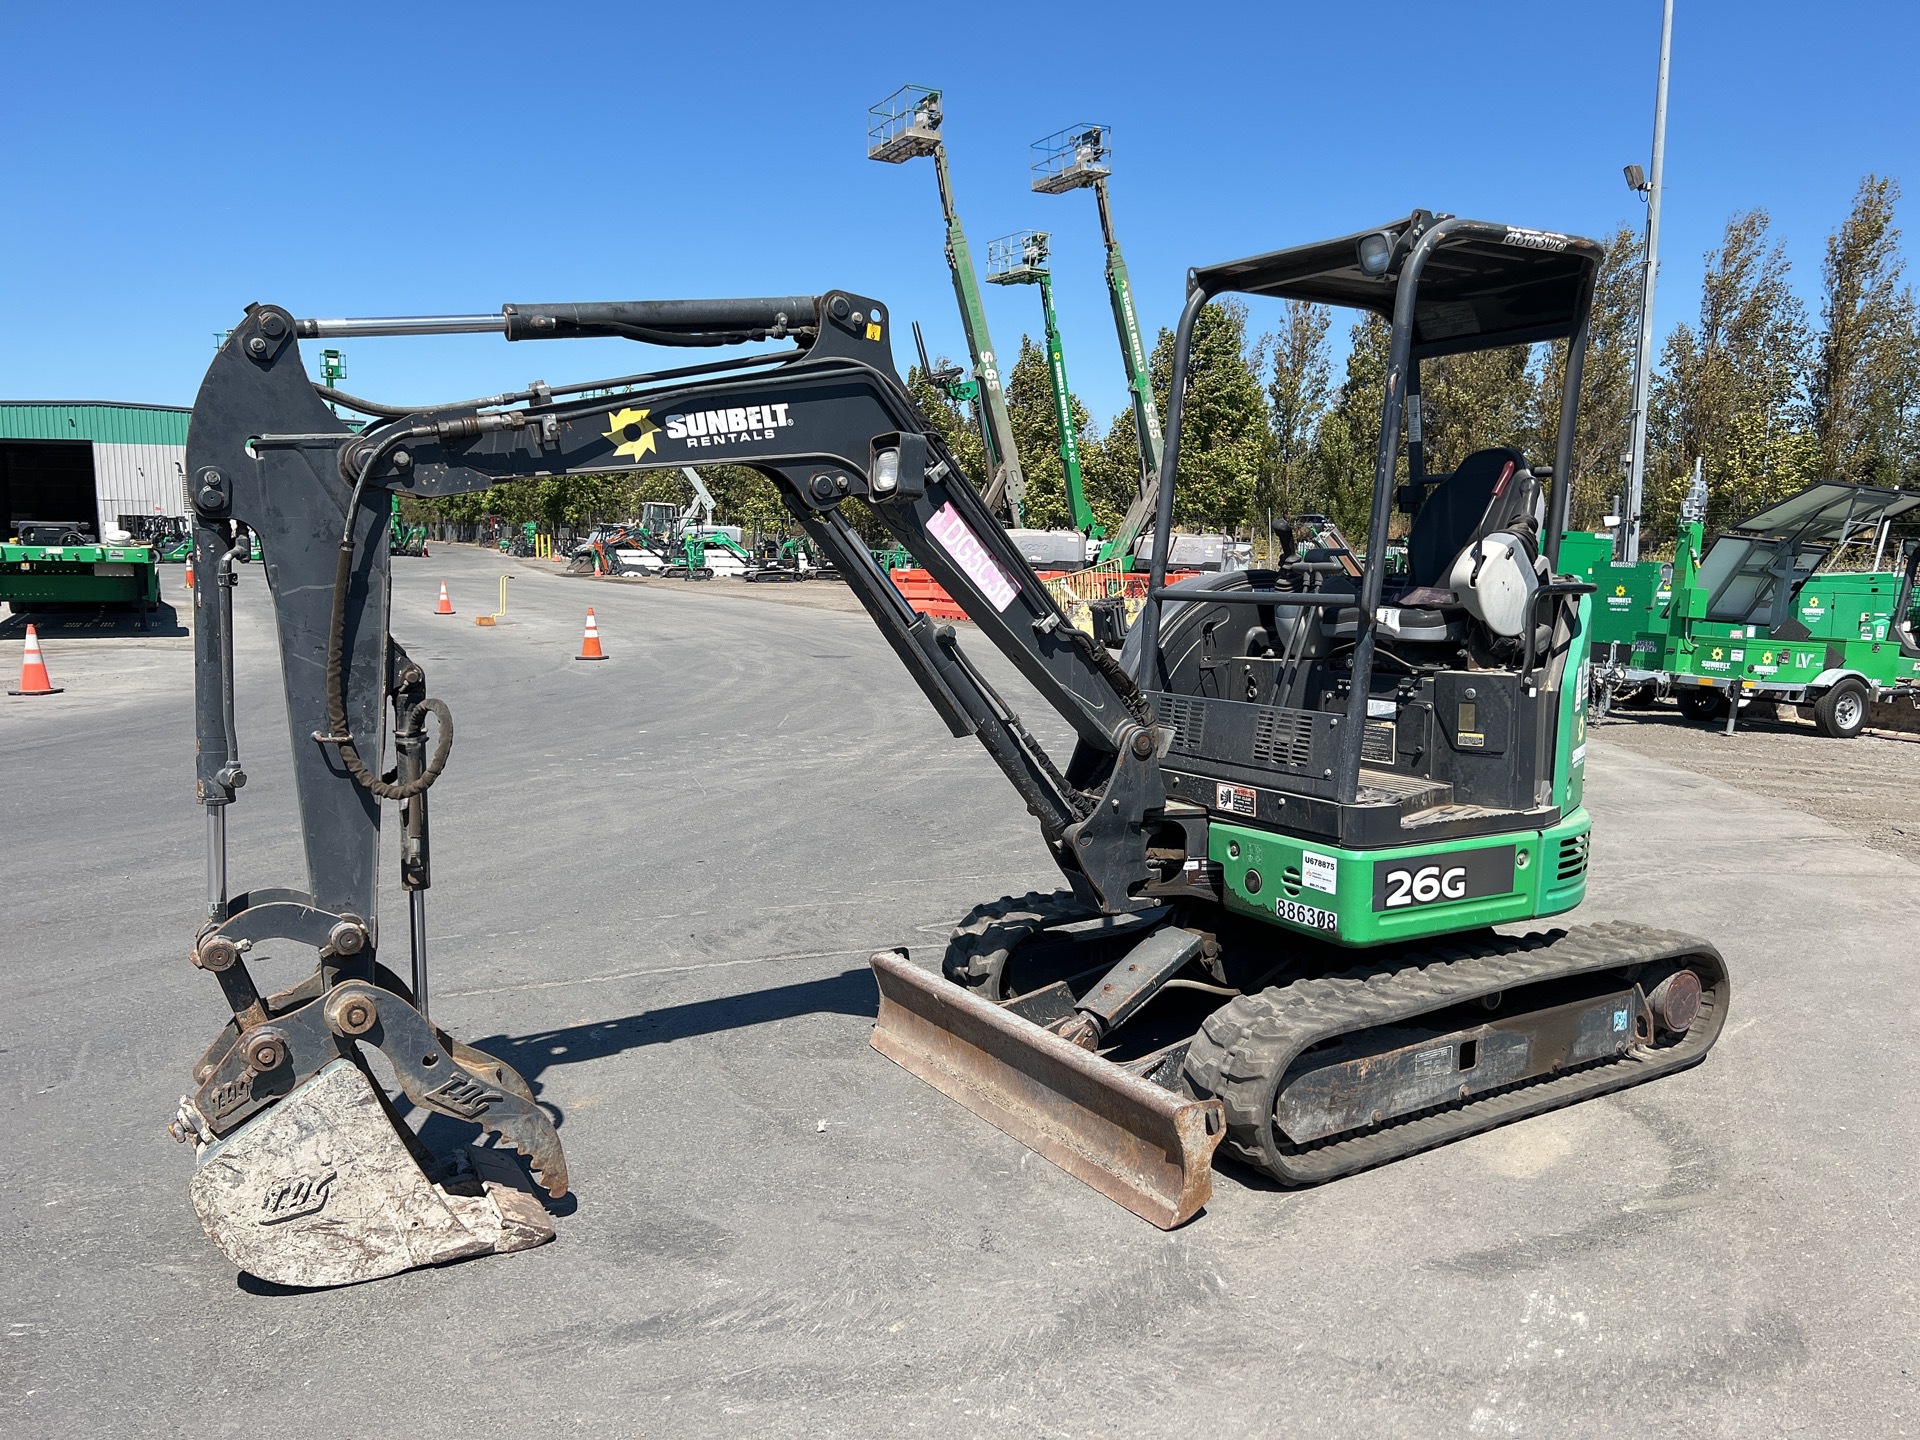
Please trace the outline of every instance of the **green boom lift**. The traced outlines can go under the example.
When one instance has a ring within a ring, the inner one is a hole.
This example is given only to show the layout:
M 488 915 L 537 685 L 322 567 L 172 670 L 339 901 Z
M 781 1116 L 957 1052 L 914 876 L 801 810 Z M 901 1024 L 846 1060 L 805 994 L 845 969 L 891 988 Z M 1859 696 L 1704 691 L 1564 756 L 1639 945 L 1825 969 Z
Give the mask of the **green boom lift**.
M 923 156 L 934 158 L 941 202 L 947 225 L 946 253 L 977 380 L 991 477 L 982 494 L 991 510 L 1004 509 L 1013 525 L 1020 526 L 1025 482 L 1013 437 L 1002 383 L 967 240 L 953 202 L 946 154 L 942 137 L 942 92 L 908 84 L 869 109 L 869 159 L 896 164 Z
M 1100 561 L 1117 559 L 1131 567 L 1134 543 L 1153 515 L 1161 470 L 1162 430 L 1152 392 L 1149 365 L 1127 271 L 1113 227 L 1107 184 L 1110 173 L 1110 131 L 1105 125 L 1081 123 L 1032 144 L 1032 190 L 1056 195 L 1089 187 L 1095 192 L 1107 257 L 1106 278 L 1133 407 L 1142 466 L 1141 490 L 1115 533 L 1102 545 Z
M 1002 285 L 1037 284 L 1041 298 L 1050 376 L 1059 435 L 1059 449 L 1073 528 L 1092 540 L 1104 540 L 1105 533 L 1086 498 L 1060 331 L 1048 264 L 1049 236 L 1046 232 L 1022 231 L 989 242 L 987 282 Z

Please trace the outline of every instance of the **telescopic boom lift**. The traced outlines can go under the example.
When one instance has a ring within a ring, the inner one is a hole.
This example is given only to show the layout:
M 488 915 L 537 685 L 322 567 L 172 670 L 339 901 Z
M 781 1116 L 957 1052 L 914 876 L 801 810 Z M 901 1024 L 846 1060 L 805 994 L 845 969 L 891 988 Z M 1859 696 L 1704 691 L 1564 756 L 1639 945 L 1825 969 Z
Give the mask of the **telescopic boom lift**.
M 987 282 L 1001 285 L 1036 284 L 1041 297 L 1050 380 L 1059 435 L 1059 445 L 1072 528 L 1091 539 L 1103 540 L 1105 533 L 1086 498 L 1070 392 L 1065 371 L 1063 347 L 1048 265 L 1048 233 L 1023 231 L 989 242 Z
M 1133 407 L 1141 461 L 1141 481 L 1138 497 L 1098 556 L 1103 561 L 1117 559 L 1131 566 L 1135 541 L 1152 519 L 1162 463 L 1163 436 L 1151 384 L 1150 368 L 1126 267 L 1113 227 L 1108 190 L 1110 146 L 1108 126 L 1082 123 L 1035 142 L 1031 147 L 1032 190 L 1056 195 L 1080 188 L 1092 188 L 1095 194 L 1107 257 L 1106 279 Z
M 908 84 L 869 110 L 869 159 L 898 164 L 923 156 L 933 157 L 946 227 L 946 254 L 977 381 L 991 473 L 983 495 L 991 511 L 1004 511 L 1013 526 L 1022 525 L 1025 483 L 1007 409 L 1001 376 L 970 251 L 954 202 L 942 132 L 942 91 Z

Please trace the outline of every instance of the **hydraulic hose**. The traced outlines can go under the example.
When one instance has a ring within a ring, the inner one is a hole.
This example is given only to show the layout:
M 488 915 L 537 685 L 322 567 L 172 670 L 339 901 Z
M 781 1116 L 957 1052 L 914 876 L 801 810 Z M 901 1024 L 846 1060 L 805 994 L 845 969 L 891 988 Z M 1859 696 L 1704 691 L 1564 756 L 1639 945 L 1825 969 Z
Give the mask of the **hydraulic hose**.
M 440 723 L 435 750 L 421 773 L 406 782 L 394 783 L 383 780 L 365 765 L 352 738 L 345 711 L 344 658 L 344 633 L 355 546 L 353 530 L 359 507 L 374 469 L 409 439 L 436 434 L 436 426 L 414 426 L 385 437 L 364 452 L 348 503 L 339 545 L 332 599 L 325 684 L 330 741 L 338 746 L 343 763 L 354 779 L 377 798 L 402 801 L 424 793 L 444 771 L 454 737 L 450 710 L 442 701 L 427 698 L 410 709 L 402 724 L 413 725 L 423 712 L 435 714 Z

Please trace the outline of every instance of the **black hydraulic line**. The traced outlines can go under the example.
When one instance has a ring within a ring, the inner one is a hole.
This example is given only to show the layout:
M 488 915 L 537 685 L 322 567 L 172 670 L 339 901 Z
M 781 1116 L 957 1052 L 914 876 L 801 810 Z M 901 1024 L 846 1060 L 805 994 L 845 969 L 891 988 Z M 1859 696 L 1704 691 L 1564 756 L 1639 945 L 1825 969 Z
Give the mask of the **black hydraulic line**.
M 434 752 L 421 773 L 400 783 L 389 783 L 368 769 L 358 752 L 345 714 L 344 645 L 347 605 L 355 547 L 353 532 L 355 518 L 373 470 L 408 440 L 434 435 L 440 427 L 416 424 L 382 438 L 363 452 L 356 481 L 348 502 L 339 547 L 333 588 L 326 671 L 327 717 L 331 732 L 325 739 L 336 746 L 350 775 L 372 794 L 382 799 L 407 800 L 428 790 L 446 766 L 454 736 L 450 709 L 439 699 L 422 700 L 402 723 L 415 724 L 421 711 L 434 714 L 441 724 Z
M 408 407 L 373 401 L 315 382 L 312 389 L 326 401 L 342 405 L 361 413 L 385 419 L 402 419 L 419 414 L 472 411 L 579 394 L 588 391 L 599 392 L 752 367 L 769 367 L 787 363 L 805 355 L 803 348 L 790 351 L 748 356 L 734 359 L 583 382 L 565 386 L 544 387 L 453 402 Z

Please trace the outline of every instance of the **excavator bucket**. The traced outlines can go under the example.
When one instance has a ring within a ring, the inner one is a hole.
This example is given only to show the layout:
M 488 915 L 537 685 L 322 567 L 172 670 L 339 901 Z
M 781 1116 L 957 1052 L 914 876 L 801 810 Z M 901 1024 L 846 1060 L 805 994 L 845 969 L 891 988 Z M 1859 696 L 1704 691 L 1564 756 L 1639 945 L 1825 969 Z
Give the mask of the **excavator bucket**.
M 910 962 L 904 951 L 880 951 L 870 957 L 881 999 L 871 1042 L 875 1049 L 1072 1175 L 1156 1226 L 1169 1230 L 1197 1214 L 1211 1196 L 1212 1156 L 1225 1130 L 1221 1101 L 1190 1099 L 1161 1088 Z
M 208 1237 L 237 1267 L 273 1284 L 319 1288 L 356 1283 L 477 1255 L 531 1248 L 554 1238 L 554 1228 L 543 1206 L 524 1190 L 512 1162 L 481 1147 L 468 1152 L 475 1171 L 462 1182 L 437 1183 L 424 1173 L 362 1069 L 345 1059 L 330 1062 L 275 1104 L 225 1136 L 202 1144 L 189 1195 Z

